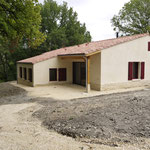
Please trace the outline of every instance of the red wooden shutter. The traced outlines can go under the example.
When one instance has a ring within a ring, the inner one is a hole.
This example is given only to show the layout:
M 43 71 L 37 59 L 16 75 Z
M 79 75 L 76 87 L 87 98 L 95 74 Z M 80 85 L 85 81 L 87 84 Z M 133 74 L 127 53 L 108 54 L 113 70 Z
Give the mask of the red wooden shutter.
M 148 42 L 148 51 L 150 51 L 150 42 Z
M 59 81 L 66 81 L 66 68 L 59 68 Z
M 145 62 L 141 62 L 141 79 L 144 79 L 145 73 Z
M 128 67 L 128 80 L 132 80 L 133 76 L 133 63 L 131 62 L 129 62 Z

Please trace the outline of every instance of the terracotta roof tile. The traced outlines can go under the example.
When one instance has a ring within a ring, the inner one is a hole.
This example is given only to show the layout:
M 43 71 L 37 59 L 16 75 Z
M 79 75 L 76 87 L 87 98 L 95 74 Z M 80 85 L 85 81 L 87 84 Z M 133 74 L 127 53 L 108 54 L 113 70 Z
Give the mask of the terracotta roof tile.
M 103 50 L 116 45 L 126 42 L 130 41 L 146 36 L 150 35 L 146 33 L 147 34 L 141 34 L 130 36 L 121 37 L 112 39 L 104 40 L 95 42 L 87 43 L 79 45 L 68 47 L 62 48 L 48 52 L 42 54 L 37 56 L 26 59 L 17 62 L 20 63 L 30 63 L 34 64 L 51 58 L 55 57 L 59 55 L 67 55 L 84 54 L 89 54 L 93 52 L 100 51 L 98 50 Z

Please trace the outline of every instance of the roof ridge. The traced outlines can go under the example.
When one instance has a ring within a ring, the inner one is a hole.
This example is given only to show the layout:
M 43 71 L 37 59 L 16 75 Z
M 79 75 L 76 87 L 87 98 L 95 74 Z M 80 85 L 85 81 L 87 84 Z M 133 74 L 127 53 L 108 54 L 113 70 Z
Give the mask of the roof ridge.
M 93 41 L 90 43 L 99 42 L 111 40 L 115 40 L 128 37 L 139 36 L 144 35 L 142 36 L 150 35 L 149 33 L 144 33 L 140 34 L 136 34 L 132 35 L 121 36 L 117 38 L 113 38 L 107 39 L 97 41 Z

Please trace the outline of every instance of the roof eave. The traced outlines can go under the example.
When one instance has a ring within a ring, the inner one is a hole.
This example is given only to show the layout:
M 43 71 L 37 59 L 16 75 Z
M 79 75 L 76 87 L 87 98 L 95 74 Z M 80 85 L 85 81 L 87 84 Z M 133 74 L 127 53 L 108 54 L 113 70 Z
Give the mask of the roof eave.
M 57 56 L 86 56 L 85 53 L 79 53 L 75 54 L 63 54 Z
M 33 65 L 35 63 L 29 62 L 17 62 L 17 64 L 32 64 Z

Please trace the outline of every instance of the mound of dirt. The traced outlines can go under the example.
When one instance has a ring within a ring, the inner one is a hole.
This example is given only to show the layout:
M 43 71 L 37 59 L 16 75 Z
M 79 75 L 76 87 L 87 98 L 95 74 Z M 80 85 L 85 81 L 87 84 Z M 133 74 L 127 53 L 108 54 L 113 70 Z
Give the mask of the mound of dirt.
M 143 142 L 142 138 L 150 138 L 150 90 L 149 89 L 141 91 L 130 92 L 119 94 L 114 94 L 89 98 L 85 98 L 81 99 L 68 101 L 48 103 L 40 110 L 34 113 L 33 115 L 39 118 L 43 121 L 43 125 L 47 127 L 48 129 L 57 131 L 59 133 L 76 138 L 78 137 L 83 138 L 91 139 L 92 143 L 102 143 L 104 144 L 107 139 L 107 144 L 112 143 L 108 145 L 117 146 L 115 142 L 122 143 L 126 143 Z M 99 139 L 99 142 L 96 141 Z
M 14 86 L 10 83 L 8 82 L 4 82 L 6 83 L 0 83 L 0 98 L 11 96 L 13 96 L 25 93 L 27 92 L 23 89 L 15 86 Z

